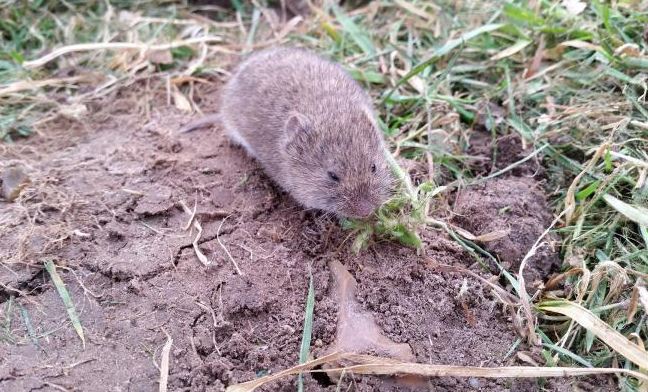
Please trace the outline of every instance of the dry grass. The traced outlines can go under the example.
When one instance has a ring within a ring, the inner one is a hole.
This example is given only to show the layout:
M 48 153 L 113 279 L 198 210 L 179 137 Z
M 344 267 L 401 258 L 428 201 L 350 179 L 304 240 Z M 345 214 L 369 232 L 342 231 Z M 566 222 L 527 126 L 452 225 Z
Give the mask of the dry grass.
M 265 384 L 289 375 L 300 374 L 306 372 L 318 372 L 312 369 L 327 364 L 336 364 L 347 361 L 348 365 L 327 370 L 328 373 L 340 373 L 344 372 L 358 374 L 411 376 L 432 377 L 477 377 L 501 379 L 506 378 L 566 377 L 573 376 L 619 373 L 626 374 L 648 382 L 648 376 L 639 372 L 615 368 L 569 368 L 547 367 L 543 368 L 535 367 L 503 367 L 497 368 L 439 365 L 400 362 L 392 359 L 363 355 L 339 353 L 333 353 L 309 362 L 295 366 L 289 369 L 244 383 L 227 387 L 227 392 L 251 392 Z

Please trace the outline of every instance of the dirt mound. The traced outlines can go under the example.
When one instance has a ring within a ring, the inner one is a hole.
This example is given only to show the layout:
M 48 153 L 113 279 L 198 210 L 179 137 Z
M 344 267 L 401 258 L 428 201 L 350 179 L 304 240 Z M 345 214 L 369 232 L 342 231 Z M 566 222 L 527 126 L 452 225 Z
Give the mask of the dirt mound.
M 83 124 L 59 122 L 47 133 L 6 148 L 0 170 L 18 161 L 25 166 L 31 181 L 15 203 L 0 202 L 0 258 L 4 261 L 0 273 L 0 390 L 67 390 L 157 391 L 160 351 L 169 334 L 172 339 L 169 387 L 174 391 L 221 391 L 225 386 L 293 366 L 298 360 L 309 273 L 313 275 L 316 297 L 312 344 L 313 355 L 325 353 L 335 342 L 338 307 L 329 261 L 340 260 L 357 282 L 356 300 L 392 342 L 408 344 L 418 362 L 488 366 L 516 363 L 515 354 L 506 356 L 518 338 L 487 288 L 474 278 L 435 271 L 427 267 L 429 261 L 467 267 L 475 261 L 438 231 L 423 232 L 427 256 L 388 242 L 374 245 L 361 255 L 353 255 L 340 226 L 315 214 L 306 213 L 272 185 L 257 164 L 238 149 L 230 146 L 218 127 L 181 135 L 174 132 L 189 120 L 163 104 L 163 99 L 148 119 L 131 101 L 103 102 L 104 111 L 95 113 Z M 517 234 L 493 245 L 492 251 L 512 264 L 537 236 L 537 231 L 522 232 L 529 207 L 545 207 L 537 190 L 518 201 L 519 194 L 495 192 L 518 182 L 472 188 L 483 204 L 479 208 L 460 195 L 456 210 L 463 214 L 483 212 L 497 218 L 501 208 L 512 205 L 509 220 L 493 219 L 492 225 L 469 226 L 478 233 L 520 221 Z M 427 385 L 435 390 L 539 390 L 536 381 L 435 379 Z M 64 306 L 42 265 L 48 259 L 54 260 L 78 310 L 86 336 L 85 350 L 70 324 Z M 371 391 L 419 390 L 382 377 L 345 377 L 342 390 Z M 198 244 L 211 264 L 203 267 L 191 245 L 196 233 L 183 230 L 189 219 L 180 202 L 197 207 L 196 217 L 204 230 Z M 307 391 L 335 391 L 337 386 L 324 376 L 305 376 Z M 268 391 L 295 391 L 295 379 L 286 379 L 264 388 Z M 532 218 L 544 222 L 547 214 L 544 210 Z M 236 261 L 243 275 L 237 274 L 228 254 Z
M 477 235 L 485 234 L 507 229 L 509 234 L 500 239 L 484 243 L 484 247 L 498 258 L 506 269 L 516 271 L 523 259 L 536 241 L 551 224 L 552 218 L 538 183 L 530 178 L 509 177 L 501 179 L 494 179 L 482 184 L 468 187 L 458 193 L 454 207 L 455 223 Z M 544 239 L 544 243 L 528 261 L 528 276 L 524 276 L 528 282 L 541 281 L 560 266 L 560 260 L 557 253 L 557 246 L 559 242 L 557 235 L 550 233 Z

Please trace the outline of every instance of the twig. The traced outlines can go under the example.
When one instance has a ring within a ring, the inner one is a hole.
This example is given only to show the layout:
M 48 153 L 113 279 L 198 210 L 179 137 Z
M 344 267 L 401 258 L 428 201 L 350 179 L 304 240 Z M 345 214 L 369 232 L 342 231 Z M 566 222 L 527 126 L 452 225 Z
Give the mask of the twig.
M 244 275 L 239 268 L 236 262 L 228 250 L 225 246 L 221 241 L 219 235 L 223 224 L 229 217 L 230 216 L 226 216 L 221 222 L 217 231 L 216 237 L 217 241 L 221 247 L 225 252 L 229 258 L 234 267 L 236 271 L 239 275 Z
M 166 392 L 168 387 L 167 388 L 168 381 L 169 369 L 170 355 L 170 351 L 172 346 L 173 340 L 169 334 L 165 330 L 164 332 L 167 336 L 167 341 L 164 346 L 162 350 L 162 354 L 160 368 L 159 392 Z
M 67 84 L 71 84 L 82 81 L 89 81 L 97 77 L 94 75 L 82 75 L 78 76 L 65 78 L 54 78 L 39 80 L 21 80 L 10 84 L 0 90 L 0 96 L 2 96 L 27 90 L 34 90 L 42 87 L 53 86 L 63 86 Z
M 143 51 L 153 51 L 166 50 L 188 45 L 199 43 L 214 42 L 223 42 L 222 37 L 216 36 L 206 36 L 171 42 L 167 44 L 150 45 L 139 43 L 120 42 L 98 43 L 76 44 L 66 46 L 59 48 L 44 56 L 34 60 L 24 62 L 23 65 L 26 68 L 38 68 L 59 57 L 68 53 L 109 49 L 112 50 L 127 49 L 125 50 L 135 49 Z
M 203 229 L 200 223 L 197 219 L 193 218 L 193 225 L 198 232 L 192 243 L 195 253 L 201 263 L 205 266 L 212 264 L 200 249 L 198 245 L 198 242 L 202 234 Z M 181 200 L 180 203 L 185 213 L 190 214 L 188 215 L 193 215 L 192 211 L 189 208 L 183 200 Z
M 193 222 L 194 221 L 197 209 L 197 199 L 196 197 L 193 210 L 190 215 L 190 219 L 188 221 L 186 225 L 183 229 L 184 231 L 188 231 L 190 229 L 191 225 Z

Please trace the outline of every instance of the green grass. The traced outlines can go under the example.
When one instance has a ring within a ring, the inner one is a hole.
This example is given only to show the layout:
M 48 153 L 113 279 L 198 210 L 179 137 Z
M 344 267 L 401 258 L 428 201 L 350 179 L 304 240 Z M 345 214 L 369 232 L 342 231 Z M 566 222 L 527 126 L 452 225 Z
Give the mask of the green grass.
M 50 260 L 44 262 L 45 267 L 65 307 L 72 325 L 82 342 L 84 349 L 85 347 L 85 335 L 74 303 L 65 284 L 58 273 L 56 265 Z M 37 342 L 33 337 L 34 335 L 28 315 L 24 317 L 30 337 Z
M 648 202 L 648 108 L 645 103 L 648 80 L 648 13 L 630 1 L 592 2 L 578 15 L 572 15 L 557 1 L 537 0 L 534 10 L 524 1 L 501 2 L 397 1 L 384 1 L 357 10 L 329 7 L 304 22 L 301 33 L 289 32 L 284 41 L 312 48 L 341 62 L 373 95 L 390 148 L 398 148 L 400 158 L 434 163 L 434 176 L 404 186 L 402 194 L 381 209 L 377 223 L 348 222 L 344 225 L 358 234 L 353 245 L 359 251 L 373 238 L 388 237 L 416 247 L 420 243 L 418 232 L 431 226 L 443 229 L 481 261 L 493 257 L 449 225 L 428 218 L 447 193 L 437 185 L 455 187 L 479 181 L 465 152 L 478 117 L 493 137 L 515 133 L 544 160 L 548 181 L 546 187 L 556 216 L 567 210 L 554 229 L 562 237 L 563 283 L 572 290 L 551 291 L 550 295 L 573 301 L 589 309 L 622 335 L 648 339 L 646 310 L 639 304 L 635 316 L 629 318 L 633 289 L 648 281 L 648 228 L 642 224 Z M 223 23 L 208 23 L 193 17 L 197 10 L 178 2 L 144 3 L 112 2 L 113 10 L 106 9 L 106 2 L 4 2 L 0 10 L 0 90 L 18 81 L 56 79 L 99 72 L 115 82 L 98 90 L 98 80 L 51 83 L 13 93 L 0 94 L 0 138 L 7 141 L 45 129 L 47 119 L 81 105 L 142 75 L 159 81 L 186 73 L 207 78 L 229 64 L 216 54 L 200 59 L 200 45 L 184 45 L 170 50 L 170 63 L 142 62 L 136 54 L 117 50 L 77 52 L 60 57 L 42 67 L 27 69 L 20 64 L 39 57 L 44 49 L 70 44 L 112 41 L 162 44 L 181 37 L 182 32 L 194 28 L 194 37 L 221 36 L 224 43 L 206 43 L 206 48 L 242 52 L 274 38 L 266 19 L 252 3 L 237 2 L 243 29 L 236 26 L 233 10 L 216 10 L 210 16 Z M 569 319 L 541 313 L 537 329 L 548 365 L 635 366 Z M 118 22 L 120 11 L 130 7 L 147 18 L 131 25 Z M 621 389 L 637 390 L 636 380 L 621 378 Z M 630 206 L 632 213 L 612 201 L 611 196 Z M 534 62 L 537 51 L 542 51 L 542 63 Z M 181 83 L 178 90 L 186 94 L 189 86 Z M 187 22 L 181 25 L 170 23 L 173 19 Z M 515 286 L 514 270 L 508 280 Z
M 313 317 L 315 302 L 315 293 L 313 283 L 313 278 L 311 273 L 309 281 L 309 284 L 305 307 L 304 324 L 302 334 L 302 339 L 300 347 L 299 363 L 301 364 L 306 363 L 309 359 L 312 331 Z M 303 380 L 303 376 L 301 373 L 298 377 L 298 392 L 304 392 Z

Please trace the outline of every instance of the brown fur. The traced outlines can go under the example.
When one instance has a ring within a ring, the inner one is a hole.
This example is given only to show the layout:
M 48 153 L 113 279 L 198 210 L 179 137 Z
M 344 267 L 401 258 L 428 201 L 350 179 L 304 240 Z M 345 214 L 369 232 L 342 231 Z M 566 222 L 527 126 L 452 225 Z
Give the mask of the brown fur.
M 257 52 L 241 63 L 223 89 L 221 107 L 221 120 L 232 140 L 242 145 L 261 163 L 268 175 L 305 207 L 323 210 L 347 217 L 365 217 L 372 213 L 389 195 L 392 178 L 384 155 L 384 143 L 373 113 L 370 97 L 340 66 L 305 50 L 280 47 Z

